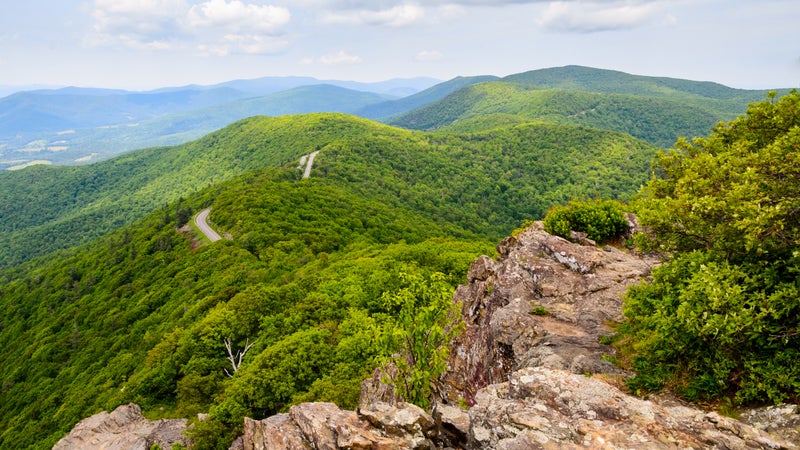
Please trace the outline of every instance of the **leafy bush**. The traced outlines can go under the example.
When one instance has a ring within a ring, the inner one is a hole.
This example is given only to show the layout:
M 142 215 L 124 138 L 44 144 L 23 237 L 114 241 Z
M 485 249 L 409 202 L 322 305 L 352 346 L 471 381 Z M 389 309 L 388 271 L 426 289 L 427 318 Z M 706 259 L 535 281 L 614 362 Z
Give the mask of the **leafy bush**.
M 618 201 L 597 199 L 589 201 L 570 201 L 567 206 L 557 206 L 550 209 L 544 219 L 544 225 L 546 232 L 569 239 L 571 231 L 583 232 L 587 233 L 589 239 L 599 242 L 607 241 L 623 235 L 627 230 L 627 222 L 625 218 L 622 204 Z
M 395 393 L 408 401 L 426 409 L 430 406 L 436 381 L 446 368 L 446 363 L 449 353 L 449 343 L 462 331 L 464 325 L 460 316 L 460 303 L 453 301 L 452 290 L 443 273 L 435 273 L 426 278 L 415 273 L 402 273 L 401 278 L 406 286 L 396 292 L 386 292 L 381 296 L 389 310 L 395 312 L 393 322 L 388 324 L 381 339 L 382 349 L 384 354 L 383 363 L 393 363 L 397 369 L 396 375 L 387 381 L 394 386 Z
M 793 92 L 777 101 L 772 94 L 765 102 L 751 104 L 746 116 L 716 127 L 709 138 L 678 142 L 675 150 L 658 156 L 656 171 L 661 176 L 650 181 L 635 204 L 641 224 L 650 229 L 651 247 L 672 252 L 672 259 L 653 271 L 653 282 L 631 288 L 626 295 L 624 309 L 626 320 L 620 329 L 622 352 L 629 356 L 638 375 L 627 383 L 635 390 L 654 390 L 667 385 L 689 400 L 733 396 L 738 403 L 797 401 L 800 396 L 800 257 L 800 143 L 800 94 Z

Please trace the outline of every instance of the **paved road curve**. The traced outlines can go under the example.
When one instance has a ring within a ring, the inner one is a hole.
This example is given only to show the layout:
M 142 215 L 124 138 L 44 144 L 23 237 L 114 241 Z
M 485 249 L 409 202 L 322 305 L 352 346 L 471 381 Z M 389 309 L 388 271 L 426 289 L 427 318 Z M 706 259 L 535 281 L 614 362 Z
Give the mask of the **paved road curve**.
M 210 212 L 211 208 L 207 208 L 196 215 L 195 220 L 195 224 L 211 242 L 215 242 L 221 240 L 221 236 L 208 225 L 207 220 L 208 216 Z
M 316 151 L 308 155 L 306 165 L 304 173 L 302 177 L 304 179 L 309 177 L 310 175 L 313 164 L 314 159 L 320 151 Z M 306 157 L 304 156 L 300 164 L 302 165 Z

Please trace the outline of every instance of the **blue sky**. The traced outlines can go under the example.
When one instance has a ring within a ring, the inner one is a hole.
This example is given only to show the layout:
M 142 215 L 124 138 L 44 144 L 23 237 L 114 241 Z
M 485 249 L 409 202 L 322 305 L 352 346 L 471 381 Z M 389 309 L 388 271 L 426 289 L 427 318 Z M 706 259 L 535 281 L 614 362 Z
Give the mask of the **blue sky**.
M 0 10 L 0 85 L 68 85 L 142 89 L 190 84 L 209 84 L 233 79 L 297 75 L 329 79 L 376 81 L 399 77 L 429 76 L 445 80 L 460 75 L 505 75 L 541 68 L 575 64 L 619 70 L 636 74 L 714 81 L 740 88 L 800 87 L 800 0 L 579 0 L 557 1 L 525 0 L 122 0 L 3 0 Z

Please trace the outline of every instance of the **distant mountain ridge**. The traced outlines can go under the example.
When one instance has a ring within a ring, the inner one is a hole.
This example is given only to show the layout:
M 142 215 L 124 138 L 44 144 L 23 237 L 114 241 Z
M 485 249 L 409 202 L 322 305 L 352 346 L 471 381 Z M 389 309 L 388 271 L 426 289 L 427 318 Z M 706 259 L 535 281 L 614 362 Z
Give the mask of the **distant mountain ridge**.
M 451 80 L 440 83 L 425 90 L 409 96 L 395 100 L 392 100 L 367 106 L 356 112 L 357 115 L 371 119 L 388 121 L 394 116 L 410 111 L 441 99 L 453 92 L 472 85 L 486 81 L 498 80 L 498 77 L 486 75 L 487 76 L 461 77 L 457 77 Z
M 390 123 L 408 129 L 472 132 L 531 120 L 558 123 L 568 123 L 625 132 L 661 147 L 670 147 L 680 136 L 689 138 L 707 134 L 710 127 L 720 121 L 730 120 L 743 112 L 749 103 L 765 99 L 768 91 L 734 89 L 715 83 L 633 75 L 622 72 L 577 66 L 535 70 L 468 86 L 441 99 L 394 118 Z
M 382 102 L 421 91 L 439 82 L 435 79 L 422 77 L 390 80 L 370 83 L 319 79 L 308 77 L 265 77 L 251 80 L 237 80 L 206 86 L 171 87 L 141 92 L 110 89 L 71 87 L 18 92 L 0 99 L 0 169 L 10 167 L 35 159 L 45 159 L 58 164 L 74 164 L 81 161 L 103 159 L 122 152 L 155 145 L 169 145 L 183 143 L 251 115 L 266 115 L 323 111 L 332 112 L 351 112 L 373 102 Z M 299 88 L 321 85 L 338 87 L 341 98 L 334 98 L 329 88 L 318 102 L 314 96 L 322 93 L 305 91 Z M 188 113 L 195 118 L 187 121 L 181 116 L 168 116 Z M 285 91 L 284 97 L 269 97 Z M 222 108 L 218 113 L 210 110 L 216 106 Z M 197 120 L 200 115 L 207 115 L 207 120 Z M 238 101 L 246 102 L 238 106 L 231 105 Z M 209 124 L 204 127 L 196 127 L 203 122 Z M 284 107 L 278 102 L 284 102 L 291 106 Z M 252 99 L 266 97 L 261 102 Z M 232 114 L 237 108 L 241 113 Z
M 146 92 L 131 92 L 105 89 L 67 88 L 22 92 L 0 99 L 0 169 L 24 167 L 34 161 L 71 165 L 97 161 L 137 148 L 184 143 L 250 115 L 296 114 L 314 112 L 343 112 L 414 129 L 437 129 L 450 125 L 460 132 L 484 130 L 496 126 L 539 120 L 577 124 L 627 132 L 663 147 L 671 145 L 678 135 L 702 134 L 717 121 L 730 119 L 743 112 L 748 103 L 763 99 L 767 91 L 734 89 L 716 83 L 634 75 L 577 65 L 529 71 L 500 78 L 490 75 L 456 78 L 440 83 L 430 78 L 397 79 L 372 83 L 315 79 L 308 77 L 267 77 L 250 80 L 237 80 L 206 86 L 169 87 Z M 569 91 L 571 98 L 583 95 L 581 114 L 572 118 L 557 109 L 565 105 L 553 103 L 546 114 L 520 110 L 518 106 L 543 90 Z M 485 88 L 474 87 L 486 83 L 503 83 L 519 87 L 505 92 L 511 96 L 502 100 L 518 110 L 512 111 L 500 104 L 492 106 L 473 99 L 471 104 L 454 105 Z M 678 118 L 671 131 L 663 130 L 659 123 Z M 478 110 L 483 117 L 478 124 L 473 118 Z M 598 95 L 612 96 L 598 101 Z M 604 117 L 610 112 L 614 120 Z

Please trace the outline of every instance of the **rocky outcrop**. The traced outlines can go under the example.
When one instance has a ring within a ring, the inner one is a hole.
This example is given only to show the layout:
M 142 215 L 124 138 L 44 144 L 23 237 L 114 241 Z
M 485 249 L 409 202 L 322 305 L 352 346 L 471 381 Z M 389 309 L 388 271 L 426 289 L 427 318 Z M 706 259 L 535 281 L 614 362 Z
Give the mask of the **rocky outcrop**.
M 245 450 L 275 450 L 279 449 L 304 450 L 365 449 L 419 450 L 436 448 L 432 440 L 426 436 L 435 434 L 433 418 L 417 406 L 405 403 L 391 405 L 384 403 L 376 403 L 358 412 L 346 411 L 331 403 L 304 403 L 291 407 L 287 414 L 279 414 L 260 421 L 245 418 L 244 445 Z
M 771 407 L 740 413 L 740 421 L 682 403 L 668 396 L 654 396 L 647 400 L 629 395 L 619 388 L 626 373 L 607 361 L 615 352 L 600 339 L 611 332 L 611 324 L 622 320 L 621 296 L 629 286 L 648 276 L 657 259 L 633 255 L 612 247 L 598 247 L 584 236 L 576 235 L 577 244 L 545 233 L 538 223 L 521 233 L 506 239 L 498 247 L 500 258 L 481 257 L 473 263 L 468 274 L 468 284 L 458 288 L 454 297 L 461 302 L 466 330 L 453 345 L 448 369 L 436 391 L 441 393 L 430 414 L 397 398 L 378 371 L 362 384 L 359 411 L 346 411 L 330 403 L 305 403 L 291 407 L 288 412 L 261 420 L 246 419 L 241 445 L 245 449 L 295 450 L 312 449 L 496 449 L 505 450 L 594 448 L 599 449 L 797 449 L 800 445 L 800 415 L 796 406 Z M 103 424 L 115 420 L 89 418 L 70 434 L 82 435 L 78 428 L 102 430 L 107 425 L 89 425 L 91 419 Z M 78 444 L 61 448 L 102 448 L 88 435 Z M 147 448 L 132 446 L 103 444 L 107 448 Z M 117 442 L 112 435 L 102 442 Z M 116 430 L 127 425 L 113 425 Z
M 399 401 L 382 382 L 379 371 L 363 384 L 359 412 L 345 412 L 329 404 L 304 404 L 293 407 L 288 414 L 246 423 L 245 449 L 429 448 L 521 450 L 587 448 L 610 449 L 710 448 L 729 449 L 795 449 L 800 421 L 796 407 L 762 411 L 746 423 L 686 405 L 668 397 L 645 400 L 631 396 L 616 387 L 626 374 L 606 360 L 615 352 L 600 339 L 611 332 L 611 325 L 622 320 L 621 296 L 629 286 L 648 276 L 658 259 L 633 255 L 612 247 L 598 247 L 584 236 L 575 235 L 572 242 L 547 234 L 539 223 L 505 240 L 498 246 L 499 260 L 482 256 L 470 266 L 467 285 L 458 287 L 454 299 L 461 301 L 466 330 L 452 346 L 448 372 L 441 378 L 440 396 L 430 416 Z
M 469 284 L 456 289 L 455 298 L 463 302 L 462 314 L 467 326 L 451 351 L 450 369 L 445 378 L 447 401 L 456 402 L 460 398 L 473 405 L 478 390 L 491 384 L 504 382 L 514 370 L 529 367 L 544 367 L 578 373 L 620 373 L 619 369 L 604 359 L 614 353 L 614 348 L 600 343 L 601 337 L 612 332 L 609 325 L 622 320 L 621 296 L 630 285 L 643 279 L 658 262 L 655 258 L 642 258 L 609 246 L 579 245 L 545 232 L 539 222 L 523 232 L 502 241 L 498 248 L 501 257 L 496 261 L 484 256 L 475 261 L 468 272 Z
M 360 412 L 345 412 L 329 404 L 306 404 L 293 407 L 287 415 L 279 415 L 260 422 L 248 421 L 245 436 L 246 449 L 364 448 L 532 449 L 596 448 L 601 449 L 717 448 L 722 449 L 794 449 L 800 421 L 796 408 L 767 410 L 753 416 L 750 424 L 686 405 L 669 398 L 645 400 L 631 396 L 616 387 L 626 374 L 605 359 L 615 352 L 600 339 L 611 332 L 611 323 L 622 321 L 621 296 L 629 286 L 647 277 L 658 259 L 632 255 L 612 247 L 598 247 L 584 236 L 575 235 L 578 244 L 547 234 L 539 223 L 500 243 L 498 261 L 484 256 L 474 262 L 468 273 L 469 284 L 458 287 L 454 298 L 461 301 L 466 330 L 453 345 L 447 373 L 442 378 L 441 395 L 430 416 L 399 401 L 382 382 L 379 371 L 362 385 Z
M 795 448 L 793 444 L 738 421 L 714 413 L 679 405 L 665 406 L 633 397 L 597 378 L 541 367 L 529 367 L 512 373 L 507 382 L 490 385 L 478 392 L 475 406 L 470 409 L 471 429 L 466 448 L 481 449 L 574 449 L 580 448 L 611 449 L 641 448 L 646 449 L 704 448 L 727 449 L 772 449 Z
M 140 407 L 134 403 L 120 406 L 110 413 L 104 411 L 81 421 L 63 438 L 52 448 L 56 450 L 99 450 L 110 449 L 149 450 L 152 446 L 157 444 L 161 449 L 168 449 L 177 443 L 184 445 L 187 443 L 182 433 L 186 428 L 186 419 L 164 419 L 151 421 L 143 417 Z

